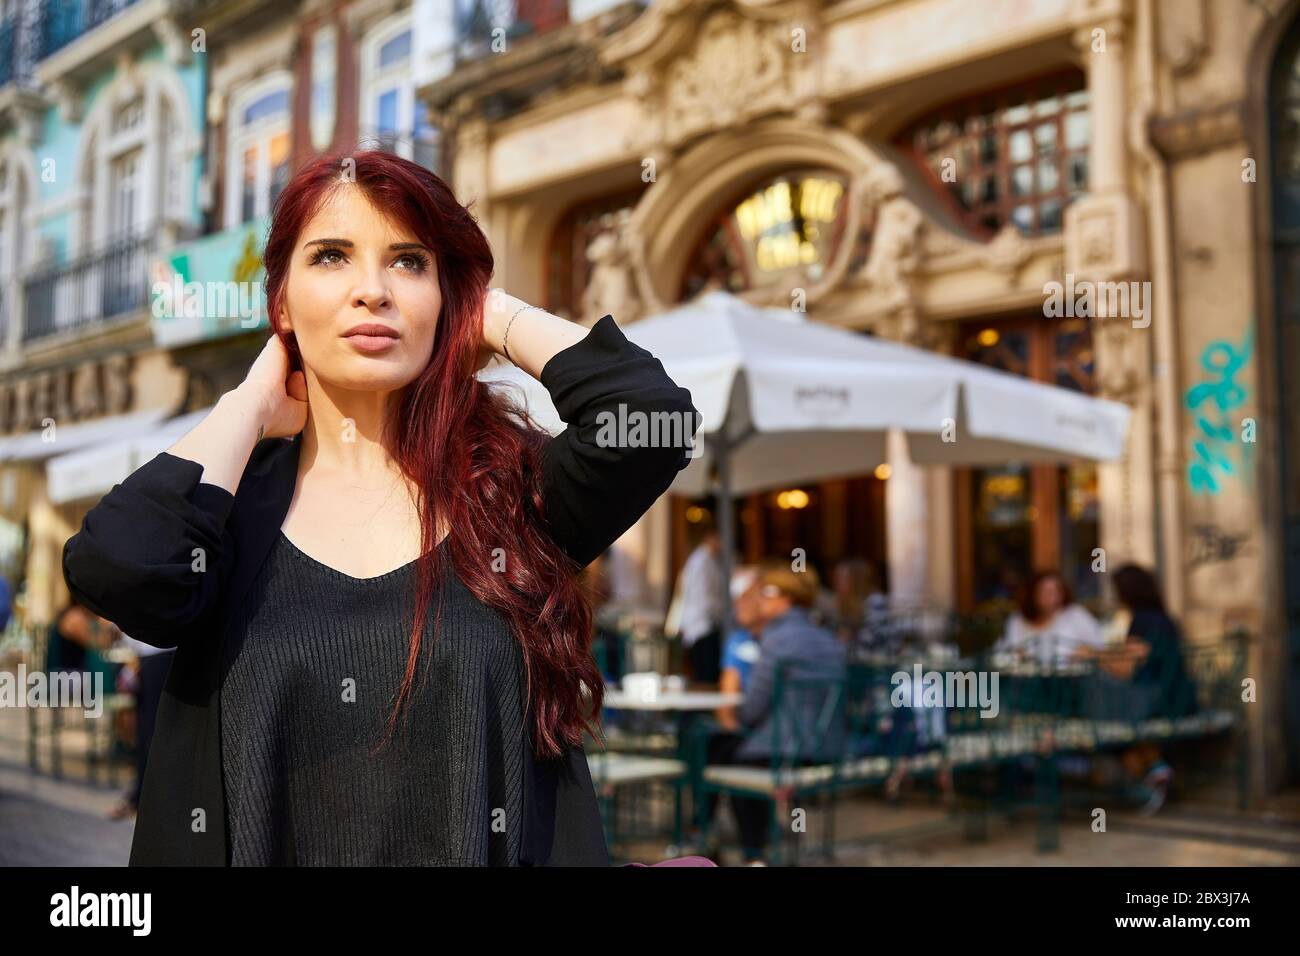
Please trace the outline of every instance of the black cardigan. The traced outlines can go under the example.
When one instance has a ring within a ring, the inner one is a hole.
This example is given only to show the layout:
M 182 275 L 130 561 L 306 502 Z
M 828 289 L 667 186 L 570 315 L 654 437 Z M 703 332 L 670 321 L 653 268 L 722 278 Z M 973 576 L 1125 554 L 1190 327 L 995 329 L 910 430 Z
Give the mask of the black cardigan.
M 227 865 L 229 856 L 220 751 L 221 647 L 229 625 L 279 533 L 295 488 L 302 434 L 290 439 L 265 439 L 255 446 L 235 494 L 201 480 L 201 464 L 163 451 L 111 489 L 89 513 L 63 550 L 63 572 L 73 597 L 138 640 L 177 650 L 160 705 L 142 792 L 130 860 L 131 865 Z M 689 460 L 683 447 L 620 447 L 597 444 L 599 412 L 665 412 L 691 416 L 685 434 L 694 435 L 699 419 L 688 391 L 674 384 L 657 359 L 627 339 L 608 314 L 580 341 L 553 356 L 539 375 L 567 428 L 547 444 L 543 455 L 544 523 L 552 538 L 582 567 L 599 555 L 647 510 Z M 607 860 L 598 807 L 583 748 L 574 747 L 558 760 L 527 762 L 521 865 L 562 865 Z M 198 548 L 206 555 L 206 573 L 191 570 Z

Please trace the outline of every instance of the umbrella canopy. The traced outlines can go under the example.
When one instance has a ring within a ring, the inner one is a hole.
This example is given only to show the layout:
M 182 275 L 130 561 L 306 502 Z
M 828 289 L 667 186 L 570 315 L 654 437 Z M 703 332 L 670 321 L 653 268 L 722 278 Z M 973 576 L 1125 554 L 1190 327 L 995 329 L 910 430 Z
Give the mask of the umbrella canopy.
M 627 337 L 659 358 L 674 381 L 689 390 L 702 419 L 698 436 L 705 439 L 693 462 L 676 477 L 671 491 L 696 497 L 714 489 L 718 453 L 726 447 L 731 492 L 746 493 L 785 484 L 861 474 L 884 461 L 886 435 L 893 427 L 906 433 L 911 460 L 919 464 L 981 465 L 1017 461 L 1116 460 L 1122 455 L 1130 412 L 1125 405 L 1033 381 L 968 362 L 811 321 L 790 310 L 757 308 L 726 292 L 711 292 L 686 305 L 626 326 Z M 480 373 L 485 380 L 518 386 L 530 415 L 555 433 L 563 428 L 542 386 L 516 367 L 497 365 Z

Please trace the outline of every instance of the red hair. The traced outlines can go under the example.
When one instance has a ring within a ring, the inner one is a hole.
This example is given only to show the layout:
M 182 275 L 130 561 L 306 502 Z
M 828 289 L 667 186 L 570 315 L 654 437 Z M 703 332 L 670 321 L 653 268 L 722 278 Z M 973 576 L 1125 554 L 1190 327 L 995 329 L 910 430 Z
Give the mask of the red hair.
M 290 261 L 302 228 L 335 189 L 354 184 L 376 208 L 402 224 L 435 254 L 443 304 L 428 365 L 404 389 L 385 427 L 383 442 L 404 473 L 419 489 L 422 555 L 417 564 L 417 597 L 406 669 L 388 725 L 389 737 L 412 690 L 425 623 L 435 591 L 439 597 L 433 635 L 438 635 L 442 617 L 440 550 L 434 538 L 439 525 L 450 528 L 446 551 L 461 581 L 481 602 L 505 615 L 522 650 L 534 750 L 541 757 L 559 756 L 565 744 L 581 744 L 584 729 L 592 732 L 603 699 L 603 680 L 591 654 L 592 608 L 579 583 L 577 563 L 562 551 L 544 529 L 539 453 L 549 437 L 503 392 L 490 389 L 475 376 L 488 283 L 494 268 L 493 252 L 476 221 L 439 176 L 417 164 L 386 152 L 368 150 L 317 157 L 295 174 L 276 201 L 264 255 L 268 311 L 273 329 L 289 350 L 296 368 L 302 365 L 294 335 L 278 325 Z

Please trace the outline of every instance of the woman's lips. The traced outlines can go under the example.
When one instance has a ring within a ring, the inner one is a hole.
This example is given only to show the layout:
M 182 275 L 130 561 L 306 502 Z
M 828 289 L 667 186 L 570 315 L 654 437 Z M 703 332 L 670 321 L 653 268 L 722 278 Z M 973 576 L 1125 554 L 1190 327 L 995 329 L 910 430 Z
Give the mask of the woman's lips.
M 391 336 L 359 334 L 354 334 L 345 337 L 346 341 L 350 343 L 360 351 L 368 353 L 378 353 L 393 347 L 398 343 L 399 339 Z

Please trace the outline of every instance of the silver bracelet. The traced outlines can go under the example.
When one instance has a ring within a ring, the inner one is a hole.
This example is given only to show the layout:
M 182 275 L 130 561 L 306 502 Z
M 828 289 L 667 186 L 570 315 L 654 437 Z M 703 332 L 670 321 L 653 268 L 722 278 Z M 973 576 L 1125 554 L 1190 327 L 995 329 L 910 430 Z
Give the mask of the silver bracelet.
M 521 313 L 530 309 L 536 309 L 540 310 L 540 307 L 533 305 L 526 305 L 515 312 L 508 323 L 505 331 L 503 335 L 503 351 L 506 357 L 512 364 L 516 364 L 510 356 L 508 349 L 508 337 L 510 329 L 515 319 Z

